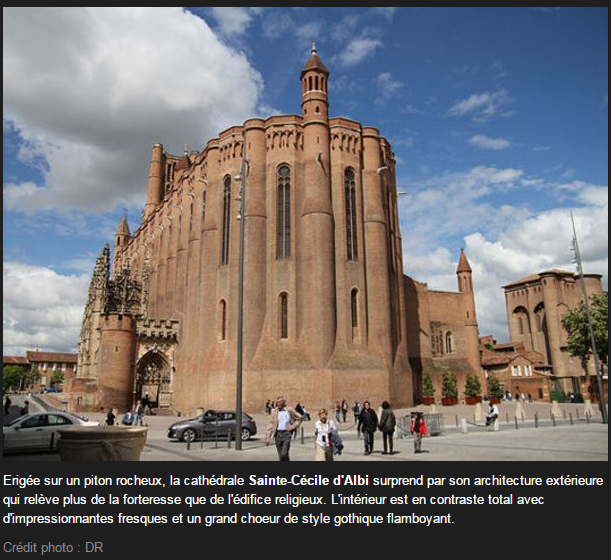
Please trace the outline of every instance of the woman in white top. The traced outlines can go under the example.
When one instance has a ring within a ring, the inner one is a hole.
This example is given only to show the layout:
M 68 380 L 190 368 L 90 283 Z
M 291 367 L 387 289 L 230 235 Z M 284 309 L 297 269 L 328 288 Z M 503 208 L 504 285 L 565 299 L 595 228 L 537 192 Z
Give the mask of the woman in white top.
M 315 441 L 316 452 L 315 461 L 333 461 L 333 448 L 330 439 L 330 432 L 337 429 L 333 421 L 328 419 L 328 411 L 322 408 L 319 412 L 319 419 L 315 424 L 315 430 L 316 442 Z

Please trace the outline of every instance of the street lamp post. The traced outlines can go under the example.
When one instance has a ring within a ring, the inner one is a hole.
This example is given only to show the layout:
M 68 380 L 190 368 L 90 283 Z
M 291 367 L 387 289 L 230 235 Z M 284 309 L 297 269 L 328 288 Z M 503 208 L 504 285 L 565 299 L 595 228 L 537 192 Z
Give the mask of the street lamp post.
M 239 202 L 237 219 L 240 221 L 239 264 L 238 295 L 237 347 L 236 372 L 236 420 L 235 451 L 242 451 L 242 380 L 243 358 L 243 317 L 244 313 L 243 304 L 244 280 L 244 258 L 245 236 L 245 205 L 246 183 L 248 171 L 248 162 L 246 158 L 246 139 L 244 135 L 243 148 L 243 159 L 239 177 L 240 183 L 238 196 L 236 198 Z
M 601 411 L 602 422 L 605 424 L 608 423 L 608 418 L 603 389 L 602 370 L 600 366 L 595 339 L 592 318 L 584 276 L 574 220 L 572 212 L 571 216 L 573 231 L 572 249 L 574 253 L 575 257 L 574 261 L 577 267 L 577 271 L 579 275 L 582 289 L 589 331 L 596 374 L 598 384 L 599 400 L 599 404 Z

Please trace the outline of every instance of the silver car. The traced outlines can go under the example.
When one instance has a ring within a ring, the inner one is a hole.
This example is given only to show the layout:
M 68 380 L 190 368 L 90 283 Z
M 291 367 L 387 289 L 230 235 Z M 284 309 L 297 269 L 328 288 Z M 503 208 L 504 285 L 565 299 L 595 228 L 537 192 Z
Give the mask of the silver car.
M 24 415 L 14 420 L 6 426 L 3 426 L 3 453 L 44 449 L 51 450 L 51 446 L 56 450 L 59 437 L 58 430 L 73 426 L 98 426 L 99 422 L 87 420 L 66 412 L 39 412 Z

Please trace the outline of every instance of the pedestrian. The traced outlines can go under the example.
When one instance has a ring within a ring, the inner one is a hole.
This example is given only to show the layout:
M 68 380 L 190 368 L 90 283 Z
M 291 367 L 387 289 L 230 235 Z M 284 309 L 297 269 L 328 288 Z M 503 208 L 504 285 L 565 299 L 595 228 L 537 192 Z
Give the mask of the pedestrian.
M 328 420 L 328 411 L 324 408 L 319 410 L 319 419 L 315 423 L 315 428 L 314 432 L 316 437 L 315 444 L 316 450 L 315 461 L 333 461 L 332 431 L 337 431 L 337 427 L 332 420 Z
M 523 404 L 525 403 L 526 399 L 525 393 L 523 391 L 521 394 L 521 400 Z
M 136 404 L 134 408 L 134 425 L 138 426 L 142 426 L 143 424 L 144 408 L 142 404 L 141 400 L 137 400 Z
M 109 407 L 106 419 L 106 425 L 109 426 L 114 426 L 115 424 L 115 418 L 116 418 L 111 407 L 110 409 Z
M 374 444 L 374 435 L 378 425 L 378 418 L 376 412 L 371 407 L 369 401 L 364 401 L 362 409 L 359 418 L 359 422 L 362 430 L 364 441 L 364 454 L 368 455 L 372 453 Z
M 302 421 L 302 416 L 292 408 L 287 406 L 287 399 L 283 396 L 279 396 L 276 401 L 276 407 L 272 410 L 265 438 L 265 444 L 269 445 L 273 436 L 275 440 L 279 461 L 290 461 L 289 455 L 292 432 L 298 428 Z
M 340 421 L 340 419 L 341 407 L 339 401 L 336 401 L 335 410 L 335 416 L 336 420 L 339 424 Z
M 342 421 L 345 423 L 346 423 L 347 419 L 348 405 L 346 400 L 344 399 L 341 404 Z
M 528 394 L 528 402 L 531 403 L 532 403 L 532 396 L 530 392 Z
M 388 401 L 384 401 L 382 404 L 382 412 L 380 416 L 379 428 L 383 435 L 383 454 L 393 454 L 393 439 L 396 423 L 396 417 Z
M 414 453 L 422 453 L 421 447 L 422 437 L 424 434 L 425 436 L 427 432 L 426 425 L 423 418 L 422 413 L 418 411 L 419 412 L 412 413 L 411 423 L 410 427 L 410 431 L 413 435 L 414 439 Z
M 302 417 L 305 421 L 305 417 L 304 410 L 301 404 L 300 405 L 299 401 L 295 407 L 295 411 L 302 416 Z M 298 430 L 294 430 L 293 433 L 293 438 L 296 439 L 298 434 Z
M 5 396 L 4 407 L 4 414 L 7 415 L 9 414 L 11 403 L 12 405 L 12 402 L 9 395 L 8 394 Z
M 27 399 L 24 401 L 24 405 L 20 408 L 20 414 L 21 416 L 25 415 L 29 413 L 29 402 Z
M 355 401 L 352 408 L 354 416 L 354 421 L 357 426 L 357 433 L 360 432 L 359 416 L 361 411 L 360 403 L 359 402 L 355 400 Z
M 494 423 L 498 418 L 499 414 L 499 410 L 496 404 L 495 404 L 491 402 L 489 404 L 489 409 L 487 414 L 486 415 L 486 426 L 488 426 Z
M 124 425 L 131 426 L 133 423 L 133 415 L 131 411 L 132 410 L 127 410 L 123 415 L 121 422 Z

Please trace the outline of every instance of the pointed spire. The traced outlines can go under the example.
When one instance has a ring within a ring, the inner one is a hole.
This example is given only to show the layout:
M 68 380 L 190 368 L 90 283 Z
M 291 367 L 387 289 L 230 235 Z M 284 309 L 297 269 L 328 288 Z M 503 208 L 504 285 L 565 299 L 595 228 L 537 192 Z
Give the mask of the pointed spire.
M 329 74 L 329 72 L 319 57 L 317 51 L 315 43 L 313 43 L 311 50 L 311 56 L 302 71 L 301 75 L 302 79 L 305 73 L 309 71 L 316 70 L 327 75 Z
M 129 236 L 131 235 L 126 217 L 124 214 L 118 226 L 116 233 L 118 235 L 125 235 Z
M 466 256 L 464 252 L 464 248 L 461 248 L 461 251 L 458 264 L 457 270 L 456 271 L 458 275 L 458 273 L 467 272 L 471 274 L 472 270 Z

